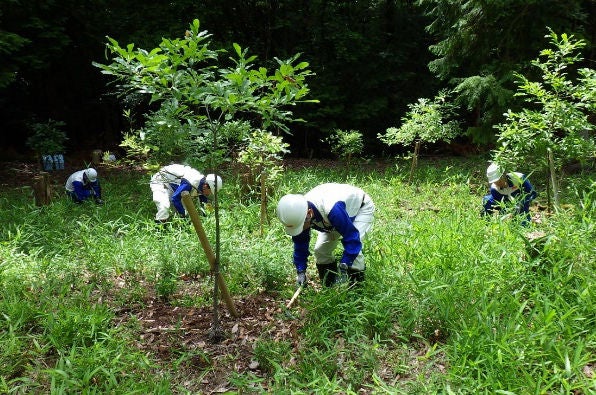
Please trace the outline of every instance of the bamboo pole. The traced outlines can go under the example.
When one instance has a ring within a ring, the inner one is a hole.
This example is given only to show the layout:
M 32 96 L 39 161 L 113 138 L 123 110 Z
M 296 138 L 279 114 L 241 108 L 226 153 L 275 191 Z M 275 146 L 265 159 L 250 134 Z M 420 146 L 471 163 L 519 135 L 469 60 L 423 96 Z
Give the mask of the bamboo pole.
M 182 194 L 182 201 L 185 207 L 188 212 L 203 249 L 206 255 L 212 271 L 214 271 L 216 258 L 212 248 L 208 240 L 197 211 L 190 195 L 186 190 Z M 216 280 L 223 298 L 232 316 L 237 317 L 239 316 L 233 302 L 221 273 L 216 273 Z

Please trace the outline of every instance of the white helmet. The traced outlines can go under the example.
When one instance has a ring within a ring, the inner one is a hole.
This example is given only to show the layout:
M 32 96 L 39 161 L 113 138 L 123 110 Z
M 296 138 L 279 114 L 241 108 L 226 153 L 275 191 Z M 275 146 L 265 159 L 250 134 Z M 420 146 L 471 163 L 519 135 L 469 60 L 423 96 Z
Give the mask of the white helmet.
M 97 179 L 97 175 L 98 177 L 97 171 L 93 168 L 89 168 L 84 170 L 84 173 L 89 181 L 91 182 L 95 182 Z
M 306 198 L 302 195 L 294 194 L 289 194 L 282 197 L 278 203 L 276 211 L 279 219 L 281 221 L 285 228 L 286 233 L 291 236 L 296 236 L 302 233 L 305 220 L 307 215 L 308 205 Z
M 221 177 L 217 176 L 214 174 L 208 174 L 206 177 L 206 181 L 209 186 L 209 188 L 213 191 L 217 190 L 218 191 L 221 189 L 222 185 L 222 181 Z M 217 180 L 217 182 L 214 181 Z
M 497 181 L 502 177 L 503 173 L 502 169 L 497 165 L 497 164 L 493 163 L 487 168 L 486 176 L 487 174 L 488 181 L 489 183 L 493 183 Z

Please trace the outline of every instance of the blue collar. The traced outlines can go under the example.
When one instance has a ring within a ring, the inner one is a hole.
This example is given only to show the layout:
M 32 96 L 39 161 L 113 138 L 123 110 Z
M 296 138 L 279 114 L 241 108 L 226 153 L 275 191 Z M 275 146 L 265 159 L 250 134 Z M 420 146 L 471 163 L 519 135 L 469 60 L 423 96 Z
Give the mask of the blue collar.
M 506 179 L 508 187 L 513 187 L 514 185 L 514 184 L 510 176 L 508 175 L 510 174 L 506 174 Z
M 205 185 L 206 181 L 206 177 L 203 177 L 200 181 L 198 187 L 198 192 L 201 196 L 203 193 L 203 186 Z
M 323 222 L 323 218 L 320 212 L 319 211 L 312 202 L 308 201 L 307 201 L 309 210 L 310 209 L 312 209 L 314 217 L 314 221 L 321 222 Z
M 333 230 L 333 226 L 326 226 L 323 220 L 322 214 L 319 211 L 315 206 L 314 204 L 309 201 L 308 202 L 308 208 L 313 210 L 313 217 L 311 220 L 311 227 L 318 231 L 325 232 L 329 232 Z

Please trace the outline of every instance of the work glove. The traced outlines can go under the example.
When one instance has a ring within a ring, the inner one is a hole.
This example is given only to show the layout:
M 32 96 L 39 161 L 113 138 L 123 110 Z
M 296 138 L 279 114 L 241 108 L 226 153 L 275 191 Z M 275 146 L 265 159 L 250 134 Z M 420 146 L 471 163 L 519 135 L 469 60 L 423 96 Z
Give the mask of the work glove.
M 339 264 L 339 274 L 337 277 L 336 283 L 340 284 L 347 283 L 349 279 L 348 272 L 348 266 L 347 264 L 343 262 Z
M 303 287 L 306 286 L 307 282 L 307 278 L 306 273 L 305 271 L 300 271 L 298 272 L 297 273 L 296 280 L 297 284 L 299 287 Z

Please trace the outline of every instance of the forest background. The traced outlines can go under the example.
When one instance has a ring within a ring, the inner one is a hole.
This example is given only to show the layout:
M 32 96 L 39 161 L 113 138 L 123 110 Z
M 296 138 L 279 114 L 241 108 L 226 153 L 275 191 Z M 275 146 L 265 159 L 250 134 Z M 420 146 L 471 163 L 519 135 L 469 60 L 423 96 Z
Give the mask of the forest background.
M 11 0 L 0 3 L 0 49 L 3 54 L 0 66 L 0 113 L 2 158 L 20 158 L 32 155 L 24 142 L 32 132 L 28 125 L 53 119 L 65 124 L 67 152 L 96 148 L 118 152 L 123 132 L 144 123 L 142 115 L 148 108 L 147 98 L 133 95 L 118 98 L 110 94 L 109 81 L 91 63 L 106 61 L 106 35 L 122 43 L 134 43 L 137 48 L 150 48 L 163 37 L 181 37 L 192 18 L 199 18 L 215 44 L 231 50 L 233 41 L 239 43 L 266 66 L 299 53 L 316 75 L 309 79 L 310 97 L 320 103 L 299 104 L 293 112 L 306 122 L 293 124 L 286 140 L 294 157 L 325 157 L 330 155 L 329 146 L 320 142 L 335 129 L 357 130 L 363 133 L 365 153 L 386 153 L 389 149 L 376 138 L 388 128 L 397 126 L 411 104 L 422 98 L 432 98 L 442 91 L 448 91 L 464 134 L 448 147 L 451 153 L 489 147 L 496 139 L 495 124 L 502 122 L 504 113 L 521 105 L 521 99 L 515 96 L 515 72 L 530 77 L 538 71 L 529 64 L 546 44 L 549 31 L 572 34 L 587 42 L 579 67 L 594 67 L 596 32 L 596 2 L 583 0 L 547 1 L 319 1 L 284 0 L 274 1 L 186 1 L 164 2 L 94 0 L 82 2 L 72 0 L 28 1 Z M 134 126 L 123 116 L 124 110 L 132 110 Z

